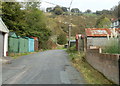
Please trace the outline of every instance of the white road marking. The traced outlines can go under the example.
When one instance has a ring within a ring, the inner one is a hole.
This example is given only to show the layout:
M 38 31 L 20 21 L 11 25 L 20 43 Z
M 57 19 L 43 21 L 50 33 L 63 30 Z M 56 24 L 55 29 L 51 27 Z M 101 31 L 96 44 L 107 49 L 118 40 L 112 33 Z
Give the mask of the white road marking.
M 13 77 L 9 79 L 8 84 L 15 84 L 22 76 L 23 75 L 27 72 L 29 68 L 26 69 L 20 73 Z

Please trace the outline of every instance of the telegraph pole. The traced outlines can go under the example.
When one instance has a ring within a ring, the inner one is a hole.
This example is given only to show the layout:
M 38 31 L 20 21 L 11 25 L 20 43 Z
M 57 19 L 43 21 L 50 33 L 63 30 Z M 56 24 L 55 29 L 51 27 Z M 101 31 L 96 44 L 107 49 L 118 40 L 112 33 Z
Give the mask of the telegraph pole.
M 69 15 L 70 19 L 69 26 L 69 42 L 68 46 L 70 47 L 70 45 L 71 33 L 72 24 L 71 11 L 70 11 L 73 0 L 71 0 L 71 1 L 70 5 L 68 9 L 69 9 Z

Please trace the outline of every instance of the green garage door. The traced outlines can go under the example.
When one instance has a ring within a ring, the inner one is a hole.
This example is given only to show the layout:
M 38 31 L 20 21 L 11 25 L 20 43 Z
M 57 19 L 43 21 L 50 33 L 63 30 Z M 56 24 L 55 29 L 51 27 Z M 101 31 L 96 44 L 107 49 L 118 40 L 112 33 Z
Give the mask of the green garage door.
M 3 57 L 3 43 L 4 39 L 3 41 L 3 35 L 1 31 L 0 33 L 0 57 Z

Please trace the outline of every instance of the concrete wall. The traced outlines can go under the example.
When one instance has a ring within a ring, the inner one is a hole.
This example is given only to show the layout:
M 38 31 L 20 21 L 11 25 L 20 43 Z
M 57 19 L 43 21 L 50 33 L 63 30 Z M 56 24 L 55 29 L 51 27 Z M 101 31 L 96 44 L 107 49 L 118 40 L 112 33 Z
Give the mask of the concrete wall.
M 117 84 L 119 84 L 119 72 L 120 70 L 119 65 L 120 55 L 118 54 L 119 55 L 115 54 L 117 55 L 109 54 L 107 54 L 99 53 L 99 49 L 89 49 L 88 51 L 87 49 L 86 58 L 87 62 L 92 66 L 99 71 L 104 75 L 110 80 L 116 83 Z
M 99 46 L 97 47 L 105 46 L 108 41 L 108 38 L 106 37 L 87 37 L 87 48 L 89 48 L 89 46 Z

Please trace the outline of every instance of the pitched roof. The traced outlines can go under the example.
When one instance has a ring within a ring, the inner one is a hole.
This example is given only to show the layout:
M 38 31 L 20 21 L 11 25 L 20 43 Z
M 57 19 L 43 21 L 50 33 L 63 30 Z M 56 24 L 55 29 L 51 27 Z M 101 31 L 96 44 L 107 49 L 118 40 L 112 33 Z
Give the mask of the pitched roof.
M 106 37 L 107 35 L 111 35 L 111 30 L 106 28 L 86 28 L 85 31 L 87 36 L 94 37 Z
M 18 38 L 16 37 L 18 37 L 16 33 L 14 32 L 9 32 L 9 36 L 12 37 Z
M 115 28 L 115 29 L 120 35 L 120 28 Z
M 84 35 L 82 34 L 76 34 L 76 39 L 79 39 L 79 37 L 84 38 Z
M 113 18 L 110 20 L 113 22 L 120 20 L 120 16 L 119 18 L 115 18 L 117 19 Z
M 4 23 L 0 17 L 0 31 L 3 32 L 8 33 L 9 31 Z

